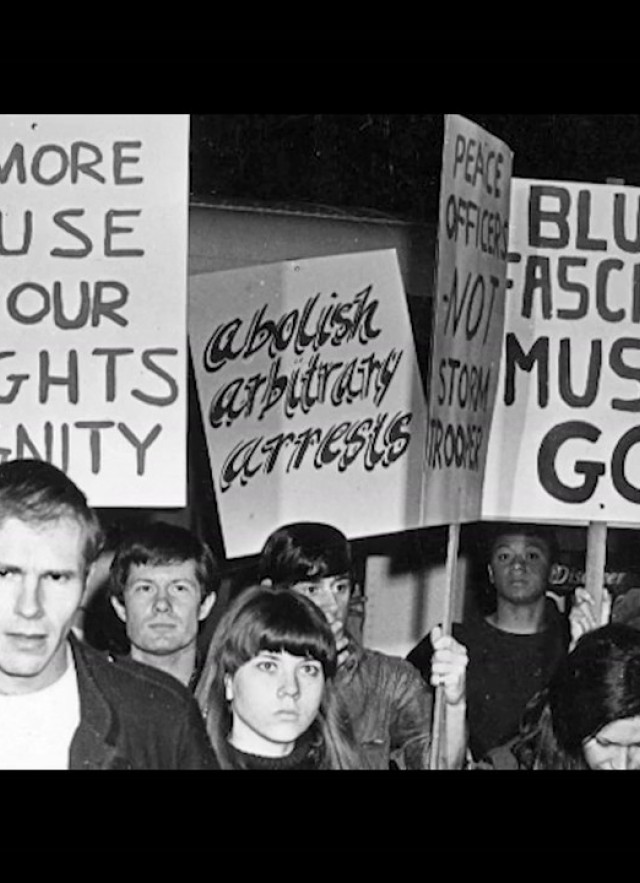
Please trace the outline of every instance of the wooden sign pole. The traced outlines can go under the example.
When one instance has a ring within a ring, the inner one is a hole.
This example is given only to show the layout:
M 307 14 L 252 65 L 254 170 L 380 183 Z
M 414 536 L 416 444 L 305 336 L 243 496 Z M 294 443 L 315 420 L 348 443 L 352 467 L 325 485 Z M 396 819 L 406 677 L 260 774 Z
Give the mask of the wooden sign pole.
M 606 555 L 607 523 L 591 521 L 588 526 L 587 539 L 585 586 L 593 600 L 593 613 L 597 623 L 602 623 L 602 610 L 604 590 L 604 582 Z
M 460 524 L 451 524 L 448 529 L 448 544 L 445 577 L 445 599 L 443 617 L 441 628 L 443 635 L 450 635 L 452 624 L 456 585 L 456 568 L 458 553 L 460 529 Z M 432 735 L 429 770 L 446 769 L 446 735 L 444 728 L 446 710 L 445 706 L 444 687 L 440 685 L 436 687 L 432 729 Z

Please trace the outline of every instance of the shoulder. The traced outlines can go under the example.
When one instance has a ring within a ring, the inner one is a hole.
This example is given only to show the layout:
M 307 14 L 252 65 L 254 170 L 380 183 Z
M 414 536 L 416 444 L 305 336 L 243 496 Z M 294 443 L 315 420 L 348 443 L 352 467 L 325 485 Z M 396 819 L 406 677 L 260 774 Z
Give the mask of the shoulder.
M 94 649 L 84 643 L 73 642 L 74 653 L 79 664 L 78 669 L 79 677 L 83 672 L 94 680 L 106 699 L 114 699 L 120 708 L 131 705 L 138 715 L 150 709 L 168 711 L 188 708 L 194 701 L 187 688 L 170 675 L 126 657 L 116 657 Z
M 387 684 L 394 684 L 405 689 L 413 688 L 421 692 L 425 689 L 423 679 L 419 671 L 411 662 L 396 656 L 386 654 L 372 649 L 364 648 L 360 656 L 359 667 Z

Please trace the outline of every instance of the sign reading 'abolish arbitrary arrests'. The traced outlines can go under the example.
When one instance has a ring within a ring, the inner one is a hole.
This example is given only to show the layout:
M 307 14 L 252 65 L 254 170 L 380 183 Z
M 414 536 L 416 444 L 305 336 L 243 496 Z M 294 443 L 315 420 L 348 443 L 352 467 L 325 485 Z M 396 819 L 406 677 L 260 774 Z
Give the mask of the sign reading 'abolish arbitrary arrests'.
M 425 406 L 396 251 L 388 250 L 280 263 L 193 277 L 190 282 L 189 332 L 198 390 L 227 555 L 233 557 L 258 553 L 271 530 L 285 522 L 305 520 L 332 522 L 351 537 L 393 532 L 419 526 L 421 460 L 424 444 Z
M 482 487 L 492 414 L 497 388 L 503 329 L 512 152 L 507 146 L 475 124 L 457 115 L 446 115 L 442 169 L 435 310 L 433 327 L 428 405 L 429 410 L 423 493 L 423 524 L 427 526 L 468 522 L 480 518 Z
M 638 523 L 640 488 L 640 189 L 630 187 L 514 179 L 512 192 L 509 285 L 500 391 L 491 438 L 483 507 L 484 518 L 567 522 L 604 521 L 621 525 Z
M 61 467 L 83 488 L 93 506 L 182 506 L 186 499 L 186 297 L 188 138 L 188 115 L 2 114 L 0 120 L 0 462 L 12 458 L 41 458 Z

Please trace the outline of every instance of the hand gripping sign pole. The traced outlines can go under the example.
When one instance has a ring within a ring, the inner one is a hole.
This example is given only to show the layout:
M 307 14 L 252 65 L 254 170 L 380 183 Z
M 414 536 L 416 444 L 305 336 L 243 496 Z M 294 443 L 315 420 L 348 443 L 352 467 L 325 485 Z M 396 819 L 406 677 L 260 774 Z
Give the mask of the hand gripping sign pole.
M 448 526 L 448 541 L 445 580 L 445 589 L 443 619 L 441 627 L 443 635 L 447 636 L 451 634 L 456 584 L 456 568 L 458 553 L 460 529 L 460 525 L 456 523 Z M 432 729 L 432 734 L 429 770 L 446 769 L 447 765 L 446 758 L 447 750 L 445 729 L 446 713 L 444 690 L 444 685 L 440 684 L 436 687 Z

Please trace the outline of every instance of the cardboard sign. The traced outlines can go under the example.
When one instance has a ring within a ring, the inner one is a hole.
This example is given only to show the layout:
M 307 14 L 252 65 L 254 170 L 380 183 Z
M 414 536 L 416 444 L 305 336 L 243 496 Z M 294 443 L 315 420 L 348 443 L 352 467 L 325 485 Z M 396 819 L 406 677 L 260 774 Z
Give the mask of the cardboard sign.
M 499 398 L 491 438 L 483 507 L 485 518 L 577 523 L 591 521 L 622 525 L 638 524 L 640 496 L 640 247 L 640 189 L 630 187 L 514 179 L 512 191 L 509 290 Z
M 302 520 L 330 522 L 352 537 L 393 532 L 419 526 L 421 457 L 424 447 L 425 406 L 396 252 L 389 250 L 273 264 L 195 277 L 190 282 L 189 335 L 227 556 L 234 557 L 259 553 L 269 533 L 285 523 Z
M 492 413 L 496 394 L 503 332 L 510 187 L 512 152 L 505 144 L 461 116 L 446 115 L 439 225 L 439 247 L 428 406 L 429 411 L 423 497 L 423 525 L 430 526 L 479 520 L 481 508 L 482 487 Z
M 63 469 L 78 483 L 94 506 L 183 506 L 186 498 L 186 306 L 188 115 L 1 114 L 0 118 L 0 459 L 41 458 Z

